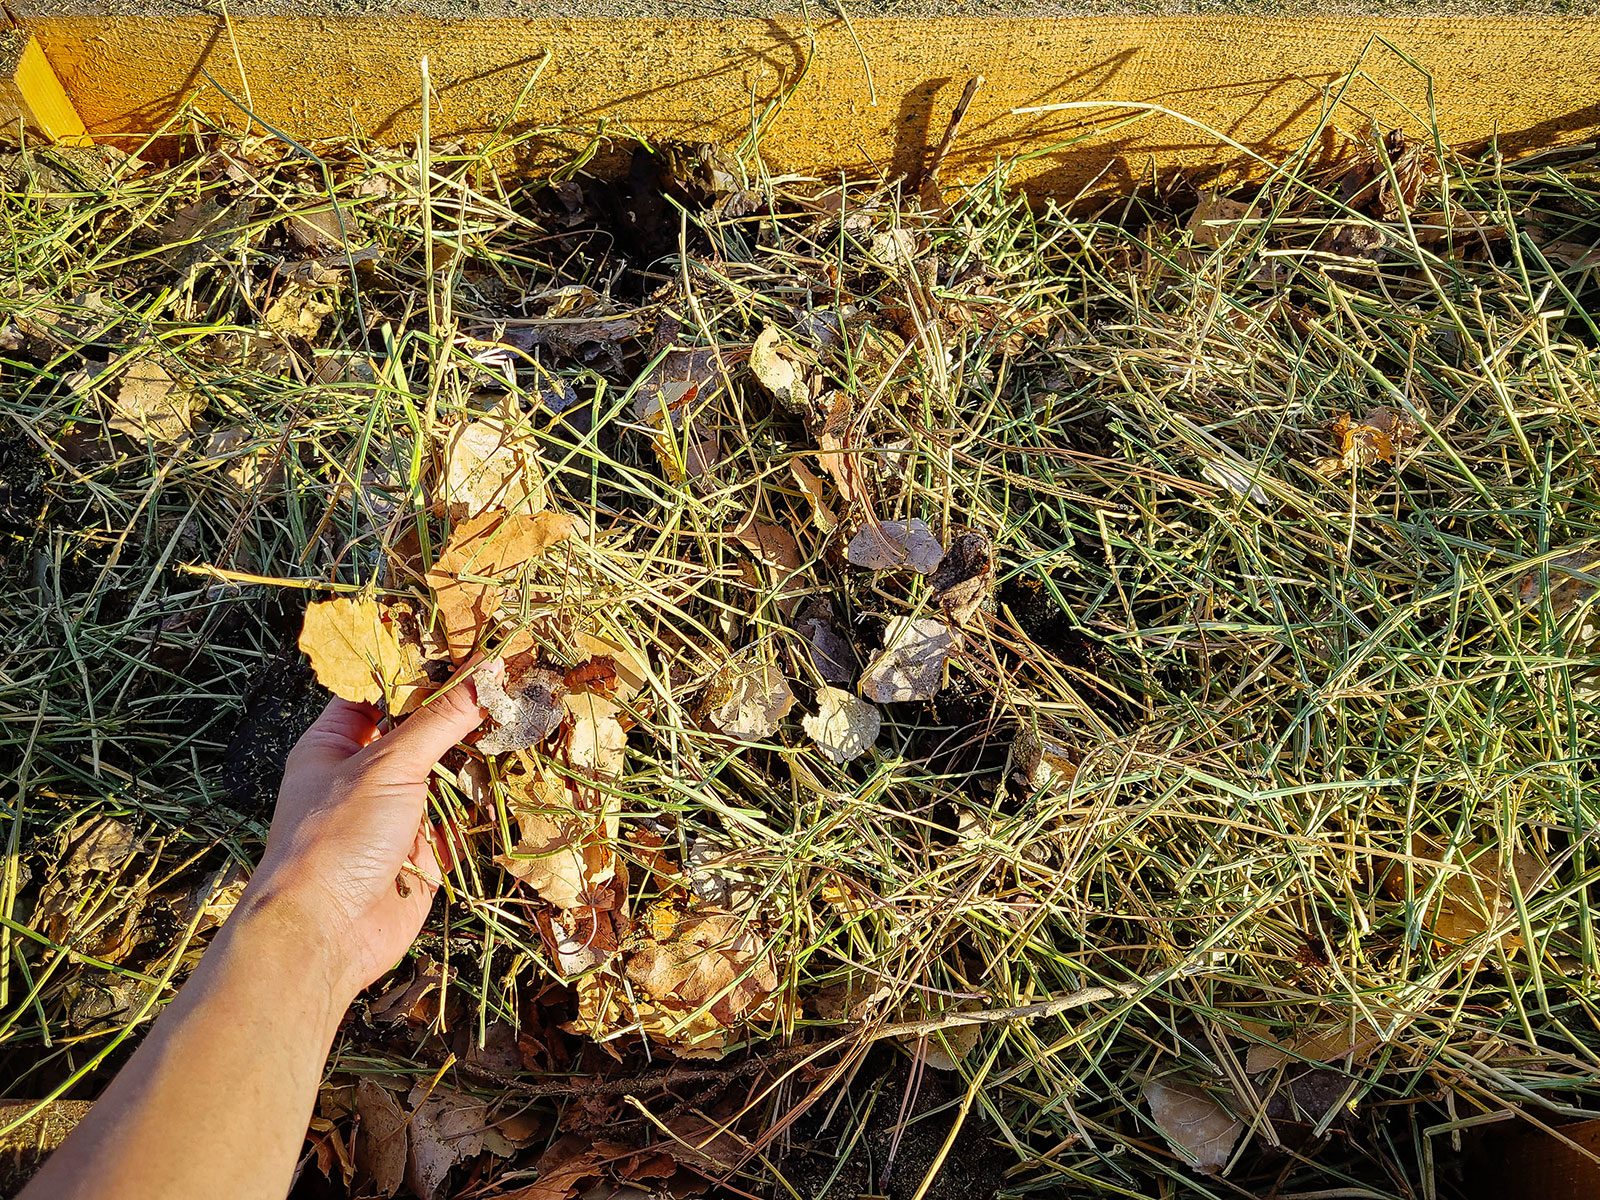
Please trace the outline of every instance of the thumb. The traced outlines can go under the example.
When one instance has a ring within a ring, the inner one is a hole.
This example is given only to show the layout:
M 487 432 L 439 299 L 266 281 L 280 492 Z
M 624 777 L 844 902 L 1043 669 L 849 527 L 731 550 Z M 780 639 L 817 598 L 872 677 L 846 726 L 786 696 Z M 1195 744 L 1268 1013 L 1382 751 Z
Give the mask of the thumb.
M 482 722 L 484 715 L 477 702 L 475 685 L 469 676 L 461 674 L 403 722 L 364 751 L 375 776 L 389 783 L 425 783 L 432 768 L 442 756 Z

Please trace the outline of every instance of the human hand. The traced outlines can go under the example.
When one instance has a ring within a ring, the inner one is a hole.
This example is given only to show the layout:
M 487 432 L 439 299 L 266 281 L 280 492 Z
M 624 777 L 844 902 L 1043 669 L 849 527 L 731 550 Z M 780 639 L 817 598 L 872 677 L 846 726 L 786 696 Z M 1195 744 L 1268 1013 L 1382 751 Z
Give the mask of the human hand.
M 334 699 L 290 752 L 264 855 L 241 903 L 254 910 L 277 911 L 308 944 L 326 948 L 331 979 L 345 1005 L 399 960 L 419 934 L 450 856 L 439 830 L 425 820 L 429 774 L 439 758 L 483 720 L 470 678 L 463 678 L 381 737 L 375 707 Z

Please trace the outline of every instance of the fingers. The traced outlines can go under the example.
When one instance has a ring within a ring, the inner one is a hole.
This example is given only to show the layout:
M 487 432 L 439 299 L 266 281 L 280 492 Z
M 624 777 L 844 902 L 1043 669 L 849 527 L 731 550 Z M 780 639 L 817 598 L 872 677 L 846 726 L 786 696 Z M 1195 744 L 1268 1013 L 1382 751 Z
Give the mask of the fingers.
M 338 763 L 355 755 L 374 740 L 377 730 L 378 710 L 369 704 L 357 703 L 334 697 L 296 744 L 292 752 L 298 760 L 312 759 L 325 763 Z
M 432 768 L 444 754 L 481 723 L 485 716 L 477 703 L 475 690 L 469 677 L 458 675 L 454 681 L 392 731 L 387 733 L 366 751 L 373 776 L 383 782 L 394 784 L 424 784 Z

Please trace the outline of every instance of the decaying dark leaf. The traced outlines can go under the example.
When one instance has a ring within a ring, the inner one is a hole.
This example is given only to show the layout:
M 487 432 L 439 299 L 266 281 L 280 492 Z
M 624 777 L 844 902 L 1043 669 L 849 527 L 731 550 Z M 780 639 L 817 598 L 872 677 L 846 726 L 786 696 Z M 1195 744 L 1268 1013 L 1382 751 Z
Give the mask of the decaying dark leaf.
M 806 651 L 815 670 L 826 683 L 848 685 L 854 680 L 859 664 L 854 646 L 838 629 L 832 602 L 825 597 L 816 596 L 807 600 L 799 610 L 796 620 L 796 632 L 804 639 Z
M 987 537 L 977 532 L 969 532 L 958 536 L 928 581 L 947 619 L 956 626 L 965 626 L 988 599 L 994 583 L 994 558 L 992 545 Z
M 387 1197 L 394 1196 L 405 1179 L 409 1140 L 406 1114 L 391 1094 L 370 1079 L 362 1079 L 355 1086 L 355 1104 L 359 1121 L 355 1143 L 355 1165 L 360 1174 L 371 1181 L 378 1194 Z
M 443 1190 L 450 1171 L 455 1165 L 481 1153 L 484 1147 L 483 1132 L 487 1125 L 487 1108 L 484 1101 L 441 1087 L 418 1084 L 407 1099 L 413 1107 L 409 1120 L 409 1142 L 405 1173 L 405 1183 L 419 1200 L 436 1200 Z

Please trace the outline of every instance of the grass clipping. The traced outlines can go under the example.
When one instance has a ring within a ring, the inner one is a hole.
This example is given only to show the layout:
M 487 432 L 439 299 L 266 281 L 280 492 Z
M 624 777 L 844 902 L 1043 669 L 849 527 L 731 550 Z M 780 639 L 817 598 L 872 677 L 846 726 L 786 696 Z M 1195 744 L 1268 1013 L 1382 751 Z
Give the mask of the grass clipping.
M 936 204 L 879 181 L 826 186 L 776 180 L 703 147 L 643 149 L 626 186 L 573 170 L 510 176 L 491 153 L 319 146 L 316 159 L 200 124 L 197 156 L 167 168 L 112 156 L 97 173 L 29 151 L 0 170 L 16 265 L 0 289 L 5 729 L 26 786 L 6 816 L 0 973 L 4 1065 L 18 1079 L 95 1083 L 90 1046 L 134 1028 L 228 910 L 263 837 L 277 760 L 322 695 L 297 683 L 301 651 L 326 689 L 402 720 L 457 671 L 472 670 L 493 721 L 441 764 L 430 806 L 455 847 L 443 899 L 413 955 L 357 1006 L 311 1129 L 314 1169 L 357 1191 L 488 1194 L 714 1178 L 752 1194 L 820 1196 L 827 1181 L 912 1196 L 939 1154 L 1021 1192 L 1081 1185 L 1145 1194 L 1199 1187 L 1391 1196 L 1447 1191 L 1453 1134 L 1498 1120 L 1582 1115 L 1596 1105 L 1590 783 L 1595 699 L 1597 270 L 1600 174 L 1588 151 L 1479 163 L 1444 155 L 1425 130 L 1353 143 L 1338 167 L 1220 193 L 1175 176 L 1100 211 L 1024 205 L 999 175 Z

